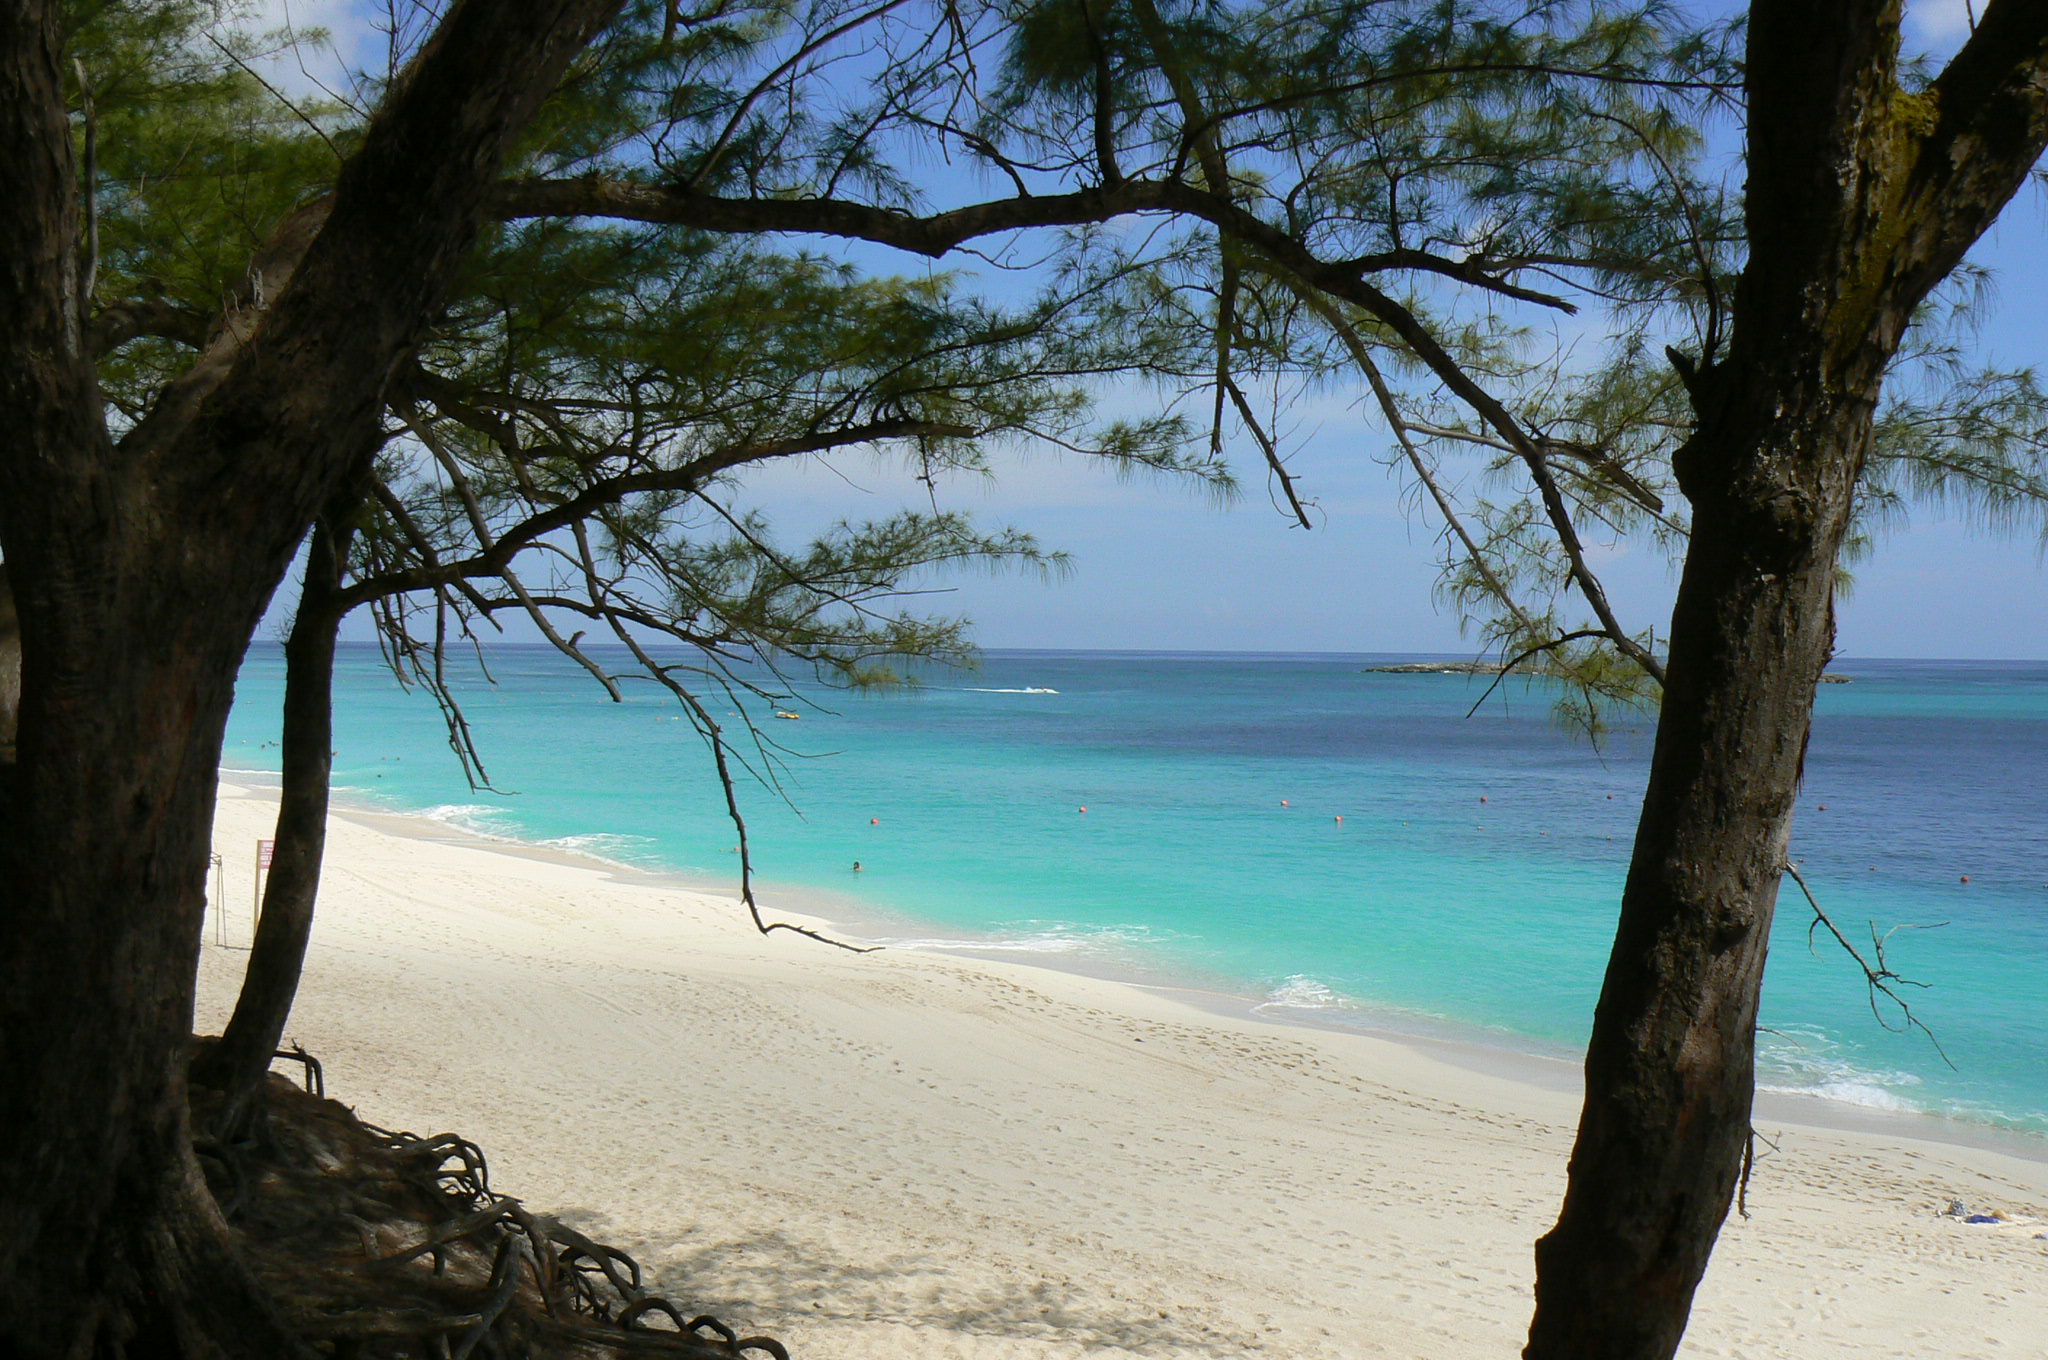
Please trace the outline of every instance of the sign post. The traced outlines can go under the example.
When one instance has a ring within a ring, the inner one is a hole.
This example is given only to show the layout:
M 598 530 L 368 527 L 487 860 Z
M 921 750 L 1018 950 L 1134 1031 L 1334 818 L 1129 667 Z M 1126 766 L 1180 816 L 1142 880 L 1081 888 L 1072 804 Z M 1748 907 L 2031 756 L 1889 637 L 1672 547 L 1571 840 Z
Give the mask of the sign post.
M 213 887 L 209 895 L 209 905 L 213 913 L 215 944 L 225 946 L 227 942 L 225 924 L 224 871 L 222 855 L 216 852 L 209 855 L 209 869 Z
M 261 900 L 264 875 L 271 866 L 274 854 L 275 841 L 271 839 L 258 839 L 256 845 L 256 857 L 252 909 L 252 932 L 256 921 L 260 920 Z

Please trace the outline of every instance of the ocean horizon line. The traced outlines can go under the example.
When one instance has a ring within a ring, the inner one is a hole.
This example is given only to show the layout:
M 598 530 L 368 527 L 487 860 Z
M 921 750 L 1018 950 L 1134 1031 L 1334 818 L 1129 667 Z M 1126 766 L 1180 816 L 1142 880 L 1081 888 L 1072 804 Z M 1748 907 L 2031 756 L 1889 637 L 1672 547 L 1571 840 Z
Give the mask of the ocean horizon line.
M 1489 656 L 1489 650 L 1393 648 L 1361 650 L 1178 648 L 1123 648 L 984 645 L 974 649 L 979 656 L 999 658 L 1063 657 L 1107 659 L 1333 661 L 1399 659 L 1422 661 L 1471 660 Z M 1931 655 L 1884 655 L 1840 654 L 1829 661 L 1830 668 L 1843 664 L 2048 666 L 2048 655 L 2024 657 L 1970 657 Z M 489 639 L 489 650 L 556 652 L 555 645 L 544 640 Z M 579 644 L 585 651 L 631 654 L 625 643 L 593 641 Z M 337 645 L 354 650 L 376 650 L 380 644 L 368 639 L 343 639 Z M 972 670 L 971 664 L 964 666 L 935 661 L 918 663 L 941 669 Z M 282 637 L 259 640 L 281 650 Z

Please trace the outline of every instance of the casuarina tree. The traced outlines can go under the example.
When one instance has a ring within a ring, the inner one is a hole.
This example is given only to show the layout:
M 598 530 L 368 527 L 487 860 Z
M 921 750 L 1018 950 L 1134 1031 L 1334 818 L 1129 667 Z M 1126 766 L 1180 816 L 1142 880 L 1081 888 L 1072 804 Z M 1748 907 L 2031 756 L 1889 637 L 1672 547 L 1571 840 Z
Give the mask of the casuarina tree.
M 20 435 L 0 472 L 0 533 L 22 656 L 16 755 L 4 768 L 0 1082 L 24 1113 L 0 1148 L 0 1336 L 9 1354 L 294 1354 L 298 1343 L 238 1254 L 195 1158 L 185 1091 L 214 772 L 236 666 L 294 553 L 312 530 L 292 664 L 309 680 L 290 700 L 293 788 L 325 801 L 325 684 L 336 618 L 357 603 L 382 606 L 404 653 L 408 595 L 469 625 L 507 608 L 572 614 L 702 648 L 771 651 L 856 675 L 867 658 L 957 648 L 958 625 L 876 611 L 906 572 L 949 561 L 1036 558 L 1029 539 L 935 512 L 842 527 L 800 550 L 780 550 L 723 496 L 736 469 L 836 448 L 898 442 L 929 471 L 980 467 L 977 437 L 1075 434 L 1095 332 L 1074 294 L 1005 311 L 955 297 L 946 279 L 865 281 L 839 265 L 662 232 L 504 226 L 484 208 L 508 168 L 561 170 L 608 141 L 607 114 L 640 93 L 632 73 L 719 43 L 729 6 L 690 14 L 646 4 L 587 53 L 616 4 L 454 5 L 359 121 L 273 105 L 267 127 L 251 111 L 246 63 L 189 60 L 198 6 L 173 1 L 150 9 L 27 6 L 0 26 L 10 96 L 0 159 L 19 172 L 1 230 L 11 351 L 1 395 Z M 247 1025 L 208 1056 L 234 1074 L 265 1059 L 303 949 L 304 916 L 280 910 Z M 1179 467 L 1170 419 L 1114 431 L 1096 451 L 1146 467 Z M 316 865 L 318 809 L 293 805 L 287 837 Z M 530 562 L 572 561 L 566 578 Z
M 549 89 L 616 8 L 616 0 L 462 0 L 394 86 L 325 197 L 305 206 L 276 232 L 203 350 L 134 420 L 110 421 L 90 347 L 93 227 L 69 122 L 63 8 L 30 0 L 0 14 L 0 155 L 10 188 L 0 209 L 0 407 L 11 433 L 0 459 L 0 541 L 21 626 L 21 697 L 0 851 L 5 939 L 0 949 L 0 1080 L 13 1114 L 0 1131 L 0 1328 L 8 1353 L 29 1356 L 137 1354 L 287 1356 L 302 1350 L 237 1256 L 193 1154 L 184 1077 L 213 792 L 234 674 L 252 631 L 317 511 L 368 462 L 384 384 L 439 308 L 474 239 L 506 152 Z
M 1757 1002 L 1817 682 L 1833 647 L 1836 564 L 1870 452 L 1883 377 L 1921 303 L 1996 218 L 2048 147 L 2048 7 L 2019 0 L 1991 0 L 1964 46 L 1932 82 L 1915 82 L 1900 64 L 1902 4 L 1895 0 L 1757 0 L 1749 9 L 1746 250 L 1725 350 L 1678 356 L 1698 424 L 1675 458 L 1693 521 L 1671 627 L 1663 706 L 1615 944 L 1600 997 L 1586 1067 L 1586 1099 L 1560 1221 L 1538 1245 L 1537 1309 L 1526 1354 L 1534 1360 L 1671 1356 L 1736 1183 L 1749 1131 Z

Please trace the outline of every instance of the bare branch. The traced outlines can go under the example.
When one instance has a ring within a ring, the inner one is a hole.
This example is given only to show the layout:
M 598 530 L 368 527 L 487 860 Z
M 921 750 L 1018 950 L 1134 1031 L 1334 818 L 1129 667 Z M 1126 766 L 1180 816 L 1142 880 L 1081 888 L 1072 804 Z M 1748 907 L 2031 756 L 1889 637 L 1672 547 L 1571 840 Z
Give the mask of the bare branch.
M 1288 281 L 1293 292 L 1336 332 L 1365 376 L 1379 406 L 1407 460 L 1463 548 L 1466 556 L 1491 592 L 1525 629 L 1533 630 L 1534 624 L 1485 557 L 1410 436 L 1411 429 L 1427 433 L 1406 417 L 1358 330 L 1328 298 L 1294 281 Z
M 615 636 L 632 652 L 647 674 L 666 687 L 691 714 L 693 723 L 711 750 L 729 816 L 738 834 L 741 863 L 741 896 L 759 933 L 765 935 L 784 929 L 852 953 L 877 952 L 882 946 L 859 946 L 833 938 L 810 928 L 783 921 L 767 922 L 763 917 L 754 891 L 749 838 L 727 756 L 723 730 L 695 693 L 675 680 L 668 670 L 647 654 L 640 643 L 616 616 L 605 616 Z M 581 544 L 588 570 L 593 572 L 587 542 Z
M 98 187 L 98 126 L 93 90 L 83 62 L 75 57 L 72 64 L 79 85 L 84 123 L 84 146 L 81 173 L 86 231 L 82 250 L 84 255 L 78 302 L 82 324 L 90 315 L 97 285 L 100 257 Z
M 1510 674 L 1526 661 L 1578 640 L 1595 639 L 1612 640 L 1604 630 L 1575 630 L 1528 646 L 1503 662 L 1493 681 L 1468 711 L 1466 717 L 1471 717 Z
M 1226 373 L 1219 373 L 1218 379 L 1222 393 L 1226 393 L 1260 450 L 1286 498 L 1290 512 L 1300 527 L 1310 530 L 1313 526 L 1294 486 L 1296 478 L 1289 472 L 1274 440 L 1263 427 L 1237 383 Z
M 1755 1152 L 1755 1144 L 1760 1140 L 1774 1153 L 1779 1151 L 1779 1145 L 1760 1133 L 1752 1125 L 1745 1139 L 1743 1160 L 1737 1193 L 1737 1211 L 1745 1219 L 1750 1217 L 1746 1204 L 1747 1191 L 1755 1165 L 1760 1159 Z
M 1899 929 L 1935 929 L 1948 923 L 1897 926 L 1880 937 L 1871 925 L 1874 964 L 1849 940 L 1820 905 L 1795 864 L 1787 861 L 1782 867 L 1800 889 L 1814 914 L 1808 933 L 1810 951 L 1816 930 L 1824 927 L 1864 973 L 1872 1013 L 1882 1027 L 1895 1032 L 1917 1029 L 1925 1034 L 1937 1053 L 1951 1069 L 1955 1068 L 1933 1031 L 1914 1014 L 1910 1005 L 1896 990 L 1901 986 L 1928 988 L 1930 984 L 1902 977 L 1888 965 L 1884 952 L 1885 941 Z M 1887 1019 L 1879 1004 L 1880 997 L 1890 1002 L 1899 1014 L 1898 1022 Z

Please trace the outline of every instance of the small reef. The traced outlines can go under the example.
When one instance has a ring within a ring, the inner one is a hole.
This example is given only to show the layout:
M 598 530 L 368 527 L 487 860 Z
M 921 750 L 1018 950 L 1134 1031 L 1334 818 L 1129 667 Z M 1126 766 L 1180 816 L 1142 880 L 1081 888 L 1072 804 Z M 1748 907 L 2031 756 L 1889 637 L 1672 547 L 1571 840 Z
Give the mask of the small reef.
M 1501 662 L 1482 660 L 1423 662 L 1378 665 L 1361 668 L 1361 673 L 1404 674 L 1481 675 L 1490 676 L 1501 674 L 1506 668 Z M 1562 673 L 1556 666 L 1542 663 L 1530 663 L 1518 669 L 1527 675 L 1557 675 Z M 1824 673 L 1820 683 L 1835 684 L 1852 684 L 1852 677 L 1835 673 Z

